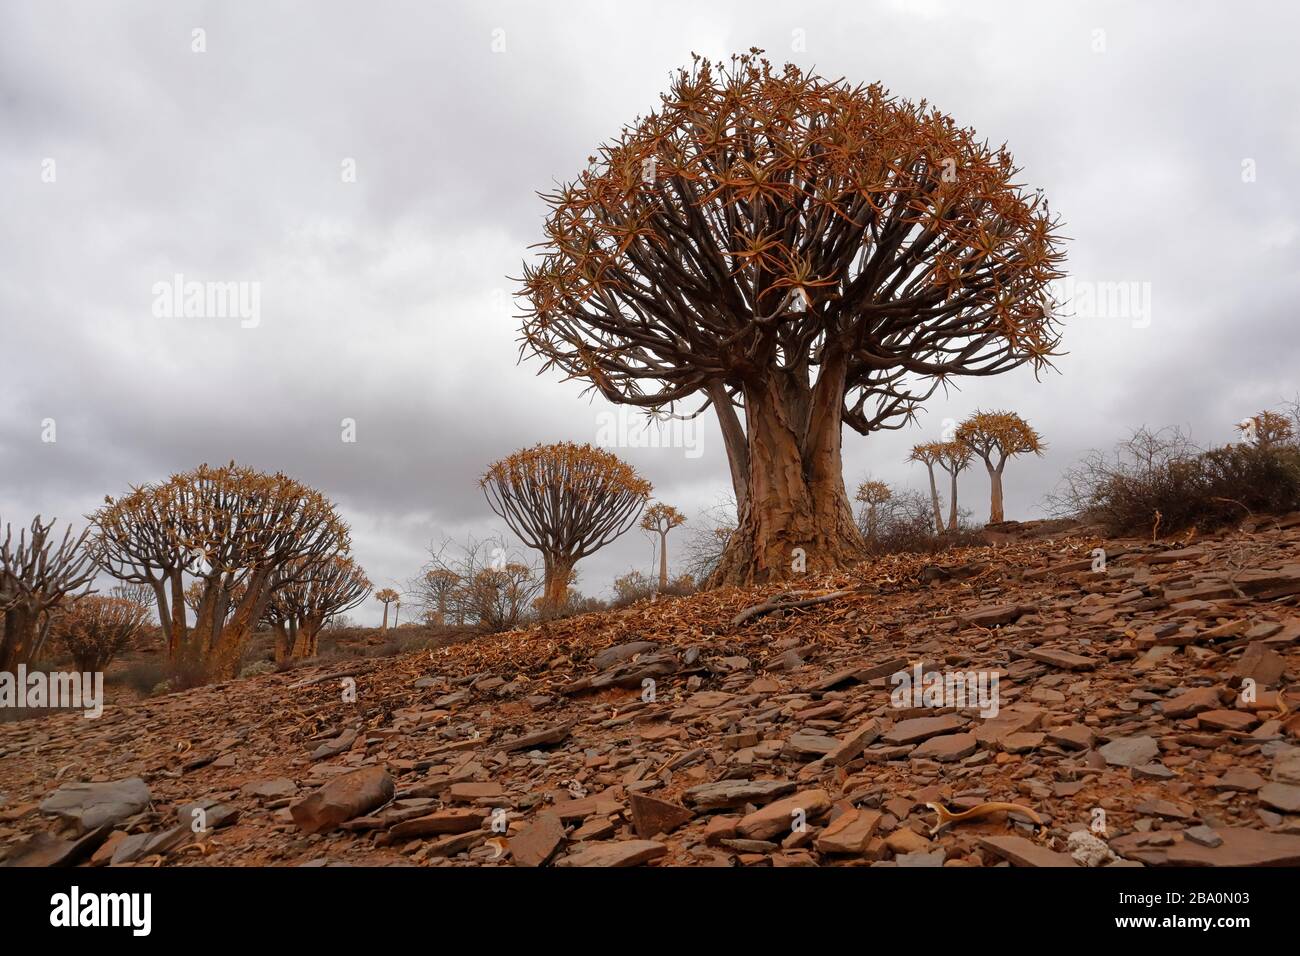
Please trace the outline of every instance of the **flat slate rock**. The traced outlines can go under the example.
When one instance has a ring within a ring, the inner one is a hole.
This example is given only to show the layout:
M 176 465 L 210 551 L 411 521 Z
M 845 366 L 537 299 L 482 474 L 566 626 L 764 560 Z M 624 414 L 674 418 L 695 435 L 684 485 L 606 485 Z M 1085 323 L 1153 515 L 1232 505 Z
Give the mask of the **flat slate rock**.
M 864 749 L 881 736 L 883 725 L 878 718 L 872 718 L 852 732 L 838 741 L 836 746 L 826 754 L 825 759 L 834 766 L 843 766 L 861 755 Z
M 565 840 L 565 829 L 558 815 L 550 812 L 543 812 L 538 815 L 535 820 L 508 841 L 512 861 L 516 866 L 533 867 L 542 866 L 549 862 Z
M 872 837 L 882 816 L 879 811 L 855 808 L 842 813 L 818 834 L 815 845 L 820 853 L 856 855 L 863 853 Z
M 1300 786 L 1276 782 L 1271 782 L 1261 787 L 1258 791 L 1258 796 L 1261 802 L 1268 806 L 1286 813 L 1300 813 Z
M 149 788 L 140 777 L 131 777 L 122 780 L 105 783 L 72 783 L 61 786 L 40 803 L 41 812 L 54 815 L 75 825 L 80 833 L 117 823 L 144 810 L 150 804 L 151 796 Z
M 885 743 L 897 745 L 918 744 L 932 737 L 954 733 L 965 727 L 967 720 L 955 714 L 949 714 L 935 717 L 919 717 L 902 721 L 893 726 L 883 737 Z
M 643 794 L 633 793 L 629 799 L 629 803 L 633 829 L 638 837 L 648 839 L 662 833 L 669 833 L 693 819 L 695 815 L 691 810 L 679 805 Z
M 555 864 L 561 867 L 626 867 L 643 865 L 666 855 L 668 848 L 664 843 L 648 840 L 624 840 L 581 844 Z
M 1221 828 L 1214 830 L 1222 842 L 1215 846 L 1208 846 L 1186 839 L 1167 847 L 1144 845 L 1146 834 L 1133 833 L 1112 839 L 1110 846 L 1116 853 L 1151 865 L 1236 867 L 1243 866 L 1300 866 L 1300 836 L 1272 832 L 1249 828 Z
M 1149 763 L 1160 751 L 1156 740 L 1151 736 L 1118 737 L 1099 748 L 1099 752 L 1109 766 L 1133 767 Z
M 959 615 L 959 620 L 965 625 L 989 628 L 1001 626 L 1012 623 L 1029 610 L 1027 606 L 1016 604 L 1002 604 L 985 606 Z
M 940 762 L 950 762 L 962 759 L 974 753 L 978 746 L 977 738 L 971 733 L 958 733 L 932 737 L 928 739 L 911 752 L 910 757 L 930 759 Z
M 529 750 L 544 746 L 550 746 L 560 743 L 568 737 L 573 727 L 573 722 L 567 722 L 516 737 L 503 742 L 499 745 L 500 749 L 507 753 L 523 750 Z
M 820 788 L 796 793 L 772 803 L 742 818 L 736 826 L 739 837 L 757 840 L 768 840 L 789 835 L 800 822 L 806 825 L 829 811 L 832 802 L 828 793 Z
M 978 842 L 980 847 L 1002 858 L 1006 859 L 1016 866 L 1031 867 L 1078 867 L 1077 861 L 1068 854 L 1057 852 L 1023 837 L 1014 836 L 979 837 Z
M 639 654 L 649 653 L 658 649 L 660 645 L 656 642 L 650 641 L 634 641 L 609 647 L 596 653 L 591 660 L 593 666 L 600 670 L 604 670 L 628 660 Z
M 1090 670 L 1096 668 L 1096 660 L 1059 649 L 1045 648 L 1036 648 L 1027 652 L 1026 656 L 1033 660 L 1053 666 L 1075 671 Z
M 112 825 L 106 825 L 88 832 L 75 840 L 58 838 L 44 831 L 38 831 L 17 845 L 14 851 L 0 866 L 9 867 L 48 867 L 73 865 L 91 855 L 110 833 Z
M 697 786 L 686 790 L 683 795 L 684 801 L 702 810 L 724 809 L 741 807 L 748 803 L 763 804 L 793 792 L 797 786 L 795 782 L 784 780 L 728 780 Z

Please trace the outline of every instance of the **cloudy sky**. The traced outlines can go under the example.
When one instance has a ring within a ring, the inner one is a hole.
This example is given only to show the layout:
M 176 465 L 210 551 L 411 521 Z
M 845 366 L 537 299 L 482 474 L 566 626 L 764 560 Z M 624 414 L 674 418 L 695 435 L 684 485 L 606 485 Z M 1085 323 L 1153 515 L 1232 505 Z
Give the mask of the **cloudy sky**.
M 1293 58 L 1300 11 L 1275 3 L 733 2 L 578 3 L 0 2 L 0 520 L 25 524 L 34 513 L 80 521 L 105 496 L 201 463 L 232 460 L 293 475 L 327 492 L 353 527 L 356 555 L 378 585 L 400 585 L 418 571 L 430 542 L 500 529 L 476 485 L 486 463 L 537 440 L 594 441 L 606 404 L 519 356 L 511 284 L 544 219 L 537 192 L 574 176 L 597 144 L 655 105 L 671 71 L 696 51 L 718 59 L 754 46 L 829 77 L 882 82 L 898 95 L 929 101 L 1014 152 L 1026 184 L 1043 188 L 1065 222 L 1075 291 L 1131 289 L 1130 304 L 1078 301 L 1056 374 L 971 380 L 935 401 L 911 430 L 845 438 L 846 480 L 872 476 L 921 489 L 924 473 L 903 463 L 908 447 L 981 406 L 1020 409 L 1051 444 L 1044 458 L 1007 466 L 1007 515 L 1033 518 L 1060 472 L 1090 447 L 1108 447 L 1138 424 L 1183 424 L 1203 443 L 1231 440 L 1233 421 L 1297 394 L 1297 293 L 1300 288 L 1300 77 Z M 657 496 L 693 516 L 730 490 L 720 437 L 709 422 L 694 457 L 682 448 L 618 449 L 655 484 Z M 155 289 L 179 274 L 192 281 L 258 283 L 258 319 L 160 316 Z M 650 540 L 636 531 L 579 566 L 583 591 L 603 594 L 616 573 L 653 566 Z M 986 506 L 987 480 L 974 473 L 963 484 L 964 503 L 978 513 Z M 355 442 L 343 442 L 343 420 L 355 421 Z

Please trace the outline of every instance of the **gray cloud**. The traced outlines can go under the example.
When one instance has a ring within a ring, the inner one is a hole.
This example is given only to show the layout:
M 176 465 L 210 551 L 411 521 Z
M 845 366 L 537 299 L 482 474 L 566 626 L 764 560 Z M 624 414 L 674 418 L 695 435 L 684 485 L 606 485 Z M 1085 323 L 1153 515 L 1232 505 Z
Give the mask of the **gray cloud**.
M 846 479 L 874 476 L 922 488 L 924 474 L 903 462 L 908 447 L 979 406 L 1022 409 L 1049 439 L 1048 455 L 1007 468 L 1008 512 L 1031 517 L 1058 474 L 1088 447 L 1108 446 L 1137 424 L 1185 424 L 1204 442 L 1229 440 L 1232 421 L 1295 394 L 1298 206 L 1291 178 L 1300 141 L 1294 108 L 1300 88 L 1290 47 L 1300 13 L 1274 4 L 1116 3 L 712 3 L 601 4 L 73 3 L 19 0 L 0 10 L 0 411 L 0 518 L 23 522 L 37 511 L 76 519 L 108 494 L 207 461 L 236 460 L 293 474 L 329 493 L 353 525 L 358 557 L 377 582 L 401 582 L 416 572 L 428 541 L 500 528 L 477 491 L 477 477 L 490 460 L 537 440 L 593 440 L 603 404 L 518 356 L 509 280 L 540 235 L 543 207 L 534 194 L 576 174 L 597 144 L 655 105 L 669 73 L 695 50 L 715 58 L 760 45 L 773 57 L 929 100 L 1009 148 L 1068 223 L 1070 267 L 1080 280 L 1150 283 L 1151 323 L 1081 317 L 1068 324 L 1059 372 L 1036 384 L 1028 373 L 962 383 L 907 431 L 845 437 Z M 720 439 L 710 421 L 698 459 L 672 449 L 626 449 L 663 498 L 694 514 L 728 490 Z M 151 314 L 152 287 L 178 273 L 195 280 L 260 282 L 261 324 L 244 330 L 237 319 L 162 319 Z M 651 568 L 649 541 L 635 532 L 581 565 L 583 587 L 598 592 L 630 565 Z M 964 504 L 981 513 L 987 488 L 978 472 L 963 482 Z M 56 419 L 58 443 L 40 442 L 43 419 Z M 191 29 L 206 30 L 207 53 L 191 53 Z M 357 421 L 357 443 L 340 442 L 342 419 Z M 355 160 L 358 181 L 342 183 L 341 163 Z M 44 159 L 56 161 L 57 182 L 41 182 Z M 1242 182 L 1242 161 L 1254 161 L 1258 180 Z M 493 53 L 494 30 L 504 30 L 505 52 Z

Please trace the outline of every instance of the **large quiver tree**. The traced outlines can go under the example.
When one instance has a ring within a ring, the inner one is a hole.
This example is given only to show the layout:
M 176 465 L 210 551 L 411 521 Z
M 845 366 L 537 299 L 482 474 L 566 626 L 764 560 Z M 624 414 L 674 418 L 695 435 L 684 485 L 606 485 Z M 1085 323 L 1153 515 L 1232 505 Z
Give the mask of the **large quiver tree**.
M 567 443 L 531 446 L 492 464 L 480 481 L 489 504 L 524 544 L 542 553 L 544 576 L 543 610 L 553 610 L 563 606 L 576 562 L 602 548 L 632 527 L 647 501 L 652 487 L 632 467 L 613 454 L 590 445 Z
M 1047 291 L 1061 260 L 1047 203 L 1018 186 L 1013 159 L 933 108 L 896 99 L 879 85 L 856 86 L 803 73 L 792 65 L 776 71 L 754 51 L 723 66 L 701 61 L 677 73 L 659 109 L 601 148 L 577 181 L 544 198 L 551 208 L 540 258 L 523 269 L 524 347 L 571 376 L 585 378 L 609 400 L 663 412 L 690 398 L 717 411 L 730 465 L 740 519 L 712 583 L 748 583 L 841 566 L 857 556 L 862 544 L 841 474 L 841 424 L 863 433 L 901 426 L 948 375 L 993 375 L 1026 363 L 1046 365 L 1058 344 Z

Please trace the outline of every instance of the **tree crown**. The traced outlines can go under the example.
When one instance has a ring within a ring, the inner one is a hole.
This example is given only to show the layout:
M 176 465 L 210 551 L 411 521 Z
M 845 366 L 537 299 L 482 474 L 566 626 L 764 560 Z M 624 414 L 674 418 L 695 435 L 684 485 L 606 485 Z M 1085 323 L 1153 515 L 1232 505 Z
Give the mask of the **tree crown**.
M 950 374 L 988 375 L 1023 364 L 1048 365 L 1058 343 L 1048 289 L 1059 273 L 1058 225 L 1041 196 L 1023 191 L 1012 158 L 927 104 L 897 99 L 880 85 L 856 86 L 803 72 L 791 64 L 778 71 L 756 49 L 724 65 L 700 59 L 674 76 L 659 108 L 601 147 L 576 181 L 542 197 L 550 208 L 539 260 L 523 267 L 524 347 L 615 401 L 658 409 L 721 382 L 737 405 L 744 384 L 777 368 L 811 379 L 830 361 L 844 367 L 843 421 L 860 432 L 899 425 Z
M 642 517 L 640 527 L 646 531 L 665 533 L 685 523 L 687 518 L 674 507 L 661 502 L 657 502 L 647 508 Z
M 887 483 L 876 480 L 867 480 L 860 483 L 856 493 L 856 500 L 869 505 L 876 505 L 888 500 L 892 497 L 892 491 Z
M 651 492 L 651 484 L 639 476 L 632 467 L 613 454 L 590 445 L 567 442 L 525 448 L 491 465 L 480 482 L 490 506 L 525 544 L 549 555 L 577 559 L 590 554 L 629 529 L 640 513 Z
M 956 442 L 966 446 L 987 463 L 996 455 L 1000 461 L 1026 453 L 1040 454 L 1046 446 L 1037 432 L 1017 414 L 1007 411 L 982 412 L 978 410 L 958 427 Z
M 1285 415 L 1269 410 L 1265 410 L 1258 413 L 1237 426 L 1240 431 L 1248 432 L 1253 424 L 1254 440 L 1261 445 L 1269 445 L 1289 440 L 1293 435 L 1293 424 Z

